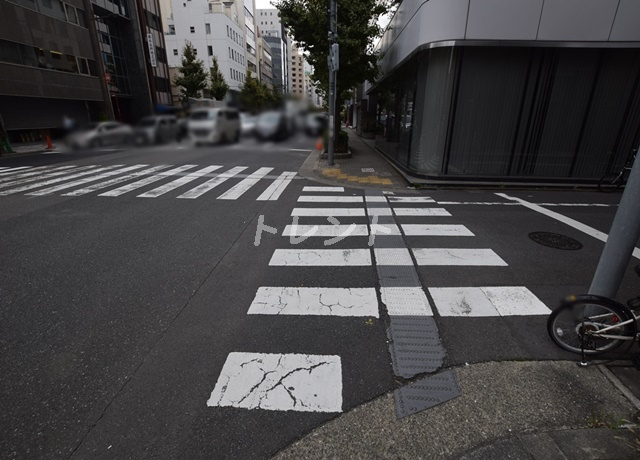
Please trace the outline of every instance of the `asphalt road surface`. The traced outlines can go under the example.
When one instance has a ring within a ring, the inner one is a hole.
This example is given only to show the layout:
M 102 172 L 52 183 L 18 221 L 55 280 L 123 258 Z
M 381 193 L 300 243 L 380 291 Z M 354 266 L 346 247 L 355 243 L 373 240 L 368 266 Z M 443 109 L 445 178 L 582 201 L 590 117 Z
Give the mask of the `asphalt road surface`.
M 378 291 L 377 254 L 372 251 L 362 189 L 333 189 L 295 174 L 313 148 L 313 140 L 302 137 L 278 144 L 244 143 L 196 149 L 183 145 L 33 155 L 0 159 L 0 458 L 266 458 L 319 425 L 400 385 L 391 368 L 386 332 L 388 317 Z M 446 353 L 445 366 L 497 360 L 573 359 L 550 343 L 545 330 L 546 315 L 565 294 L 586 292 L 604 243 L 571 225 L 571 218 L 607 234 L 620 196 L 590 192 L 483 190 L 408 191 L 387 195 L 429 301 Z M 561 250 L 539 245 L 528 236 L 533 232 L 554 232 L 581 242 L 581 250 Z M 628 271 L 618 297 L 625 299 L 637 293 L 637 278 Z M 560 214 L 561 219 L 522 205 L 520 199 Z

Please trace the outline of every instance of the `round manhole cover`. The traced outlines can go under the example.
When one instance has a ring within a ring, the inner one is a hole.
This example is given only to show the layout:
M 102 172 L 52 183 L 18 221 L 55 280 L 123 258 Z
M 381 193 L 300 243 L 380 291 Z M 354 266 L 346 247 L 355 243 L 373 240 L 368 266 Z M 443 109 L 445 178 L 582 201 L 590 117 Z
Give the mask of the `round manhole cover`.
M 581 243 L 574 239 L 564 235 L 548 232 L 533 232 L 528 235 L 535 242 L 548 247 L 565 250 L 580 250 L 583 246 Z

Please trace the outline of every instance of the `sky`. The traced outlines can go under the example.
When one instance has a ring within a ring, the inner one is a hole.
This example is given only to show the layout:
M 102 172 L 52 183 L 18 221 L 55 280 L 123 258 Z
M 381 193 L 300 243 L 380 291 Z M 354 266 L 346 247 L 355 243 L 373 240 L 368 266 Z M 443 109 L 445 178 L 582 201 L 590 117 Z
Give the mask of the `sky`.
M 255 0 L 255 8 L 258 9 L 262 9 L 273 8 L 272 4 L 270 3 L 274 0 Z

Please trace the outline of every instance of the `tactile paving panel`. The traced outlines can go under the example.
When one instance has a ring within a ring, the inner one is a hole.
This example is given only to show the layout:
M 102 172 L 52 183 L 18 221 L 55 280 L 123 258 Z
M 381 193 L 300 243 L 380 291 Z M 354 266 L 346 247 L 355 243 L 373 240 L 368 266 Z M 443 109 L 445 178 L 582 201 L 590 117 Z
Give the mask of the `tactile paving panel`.
M 425 293 L 422 287 L 383 287 L 381 290 L 381 297 L 382 301 L 386 306 L 389 316 L 433 316 L 433 313 Z
M 373 236 L 374 248 L 406 248 L 404 241 L 402 236 L 398 235 L 385 235 L 379 233 Z
M 413 266 L 391 265 L 376 265 L 379 281 L 381 287 L 419 287 L 421 284 L 417 272 Z
M 433 317 L 419 316 L 391 316 L 390 321 L 390 326 L 387 330 L 394 374 L 404 378 L 410 378 L 422 373 L 429 373 L 434 372 L 441 367 L 445 355 L 445 351 L 440 341 L 436 324 Z
M 396 417 L 400 419 L 409 415 L 419 412 L 455 398 L 462 394 L 453 370 L 448 370 L 432 376 L 428 376 L 413 383 L 398 389 L 394 392 L 396 407 Z

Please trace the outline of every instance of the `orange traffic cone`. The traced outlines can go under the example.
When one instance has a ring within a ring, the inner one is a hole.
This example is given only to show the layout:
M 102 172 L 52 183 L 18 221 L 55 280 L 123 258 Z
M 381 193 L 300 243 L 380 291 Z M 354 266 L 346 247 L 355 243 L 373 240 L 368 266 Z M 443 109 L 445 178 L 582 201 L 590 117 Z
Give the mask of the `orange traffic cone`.
M 317 140 L 315 147 L 316 150 L 322 150 L 323 148 L 323 142 L 321 138 Z
M 46 136 L 47 146 L 46 150 L 52 150 L 53 148 L 53 147 L 50 136 L 48 135 Z

